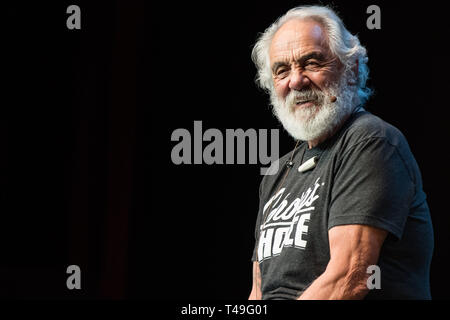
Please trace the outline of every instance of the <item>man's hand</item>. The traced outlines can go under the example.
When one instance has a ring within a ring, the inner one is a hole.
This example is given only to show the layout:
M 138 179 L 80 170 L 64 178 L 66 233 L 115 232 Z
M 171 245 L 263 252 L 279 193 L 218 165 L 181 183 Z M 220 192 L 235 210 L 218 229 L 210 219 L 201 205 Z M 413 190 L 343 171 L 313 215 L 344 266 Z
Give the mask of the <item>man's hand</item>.
M 366 225 L 344 225 L 334 227 L 329 230 L 330 256 L 330 260 L 324 273 L 314 281 L 298 299 L 299 300 L 312 299 L 316 300 L 331 299 L 363 299 L 369 290 L 366 283 L 370 274 L 367 273 L 367 266 L 377 264 L 381 247 L 387 235 L 387 231 Z
M 256 260 L 253 263 L 253 281 L 252 290 L 249 296 L 248 300 L 260 300 L 262 299 L 261 286 L 261 277 L 259 264 Z

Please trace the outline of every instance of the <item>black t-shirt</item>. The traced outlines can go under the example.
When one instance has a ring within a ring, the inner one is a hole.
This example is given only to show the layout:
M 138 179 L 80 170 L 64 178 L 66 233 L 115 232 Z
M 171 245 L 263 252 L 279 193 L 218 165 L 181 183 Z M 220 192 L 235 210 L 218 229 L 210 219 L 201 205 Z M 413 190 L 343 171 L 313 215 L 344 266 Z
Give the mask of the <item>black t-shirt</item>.
M 371 289 L 365 299 L 430 299 L 429 274 L 434 241 L 430 213 L 422 187 L 421 173 L 405 138 L 399 130 L 368 112 L 362 111 L 351 116 L 337 133 L 311 150 L 304 141 L 296 150 L 293 159 L 294 165 L 289 171 L 284 164 L 291 156 L 291 152 L 280 159 L 280 168 L 277 174 L 264 176 L 260 186 L 260 206 L 255 230 L 256 242 L 252 260 L 259 261 L 261 271 L 262 299 L 295 299 L 318 277 L 324 272 L 330 258 L 328 230 L 337 225 L 360 224 L 373 226 L 388 231 L 388 235 L 381 249 L 378 263 L 381 273 L 381 289 Z M 306 172 L 298 172 L 298 166 L 314 156 L 319 157 L 316 167 Z M 261 219 L 266 214 L 265 224 L 261 227 Z M 282 186 L 279 185 L 288 170 L 287 176 Z

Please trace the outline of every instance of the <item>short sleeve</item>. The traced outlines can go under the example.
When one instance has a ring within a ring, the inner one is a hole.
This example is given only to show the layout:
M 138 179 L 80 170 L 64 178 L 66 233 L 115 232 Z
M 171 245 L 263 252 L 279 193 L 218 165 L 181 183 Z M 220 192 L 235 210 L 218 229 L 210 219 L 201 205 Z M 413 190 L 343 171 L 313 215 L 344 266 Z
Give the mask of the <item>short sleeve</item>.
M 396 147 L 386 139 L 378 138 L 368 138 L 359 142 L 348 149 L 337 163 L 335 175 L 331 192 L 331 198 L 328 223 L 328 230 L 337 225 L 360 224 L 368 225 L 386 230 L 397 238 L 401 238 L 406 221 L 414 195 L 414 185 L 406 166 Z

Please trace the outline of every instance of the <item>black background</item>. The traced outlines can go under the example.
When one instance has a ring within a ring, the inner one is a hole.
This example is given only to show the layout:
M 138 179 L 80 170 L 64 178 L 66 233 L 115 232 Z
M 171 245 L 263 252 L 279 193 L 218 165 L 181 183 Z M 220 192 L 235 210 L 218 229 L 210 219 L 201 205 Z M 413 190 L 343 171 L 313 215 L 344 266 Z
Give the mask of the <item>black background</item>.
M 3 10 L 6 33 L 2 47 L 4 53 L 0 135 L 1 150 L 0 295 L 7 298 L 58 299 L 115 298 L 186 299 L 246 299 L 251 285 L 251 254 L 254 243 L 253 232 L 258 207 L 259 165 L 173 165 L 171 159 L 171 133 L 178 128 L 185 128 L 193 134 L 194 120 L 202 121 L 204 129 L 280 129 L 280 156 L 292 149 L 294 143 L 271 114 L 265 94 L 254 86 L 255 69 L 250 59 L 250 53 L 257 34 L 293 6 L 318 2 L 277 1 L 272 3 L 250 2 L 159 2 L 156 6 L 148 1 L 70 1 L 7 4 Z M 447 150 L 448 67 L 446 12 L 438 3 L 323 1 L 336 9 L 351 32 L 356 33 L 369 52 L 370 85 L 376 91 L 366 108 L 400 129 L 405 135 L 421 169 L 435 232 L 435 249 L 431 273 L 432 295 L 438 299 L 448 299 L 449 237 L 450 220 L 446 204 L 449 156 Z M 66 267 L 72 264 L 80 265 L 82 272 L 82 289 L 71 291 L 66 288 Z M 81 30 L 68 30 L 66 9 L 72 3 L 81 7 Z M 372 3 L 381 7 L 381 30 L 368 30 L 366 9 Z

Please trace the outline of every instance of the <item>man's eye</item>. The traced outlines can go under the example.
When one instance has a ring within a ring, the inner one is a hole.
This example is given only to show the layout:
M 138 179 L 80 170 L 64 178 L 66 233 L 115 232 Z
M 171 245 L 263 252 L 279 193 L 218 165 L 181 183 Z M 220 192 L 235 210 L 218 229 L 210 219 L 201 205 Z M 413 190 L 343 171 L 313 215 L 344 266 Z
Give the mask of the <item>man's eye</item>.
M 286 73 L 288 70 L 284 68 L 280 69 L 279 68 L 276 72 L 276 75 L 279 76 L 280 76 Z
M 314 61 L 307 61 L 305 64 L 305 68 L 313 68 L 318 67 L 321 65 L 318 62 Z

